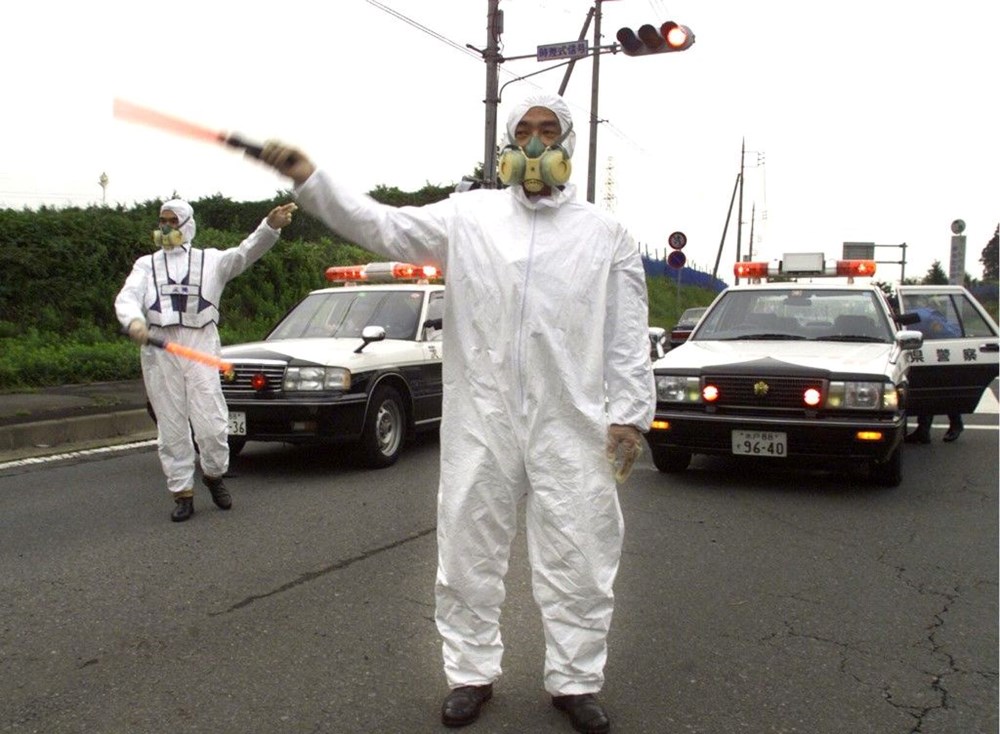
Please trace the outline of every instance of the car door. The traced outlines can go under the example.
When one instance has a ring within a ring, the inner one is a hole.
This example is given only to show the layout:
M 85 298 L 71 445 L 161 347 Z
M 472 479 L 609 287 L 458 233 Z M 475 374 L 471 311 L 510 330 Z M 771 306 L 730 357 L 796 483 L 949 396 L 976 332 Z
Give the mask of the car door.
M 998 375 L 1000 351 L 997 325 L 977 300 L 963 286 L 898 286 L 900 312 L 920 315 L 920 321 L 905 327 L 923 332 L 924 342 L 921 350 L 910 352 L 908 413 L 912 415 L 968 413 L 974 412 L 985 390 Z

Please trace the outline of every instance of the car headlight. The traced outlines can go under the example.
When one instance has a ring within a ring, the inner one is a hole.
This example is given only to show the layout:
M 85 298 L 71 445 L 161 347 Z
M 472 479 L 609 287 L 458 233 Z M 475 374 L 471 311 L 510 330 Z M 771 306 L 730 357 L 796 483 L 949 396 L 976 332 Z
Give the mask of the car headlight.
M 333 367 L 287 367 L 285 374 L 282 387 L 284 391 L 316 391 L 345 390 L 349 388 L 351 383 L 351 373 L 348 369 Z
M 664 402 L 701 402 L 699 377 L 656 374 L 655 377 L 657 400 Z
M 831 408 L 877 410 L 896 409 L 899 403 L 897 390 L 894 385 L 888 383 L 865 381 L 834 381 L 830 383 L 827 401 L 827 406 Z

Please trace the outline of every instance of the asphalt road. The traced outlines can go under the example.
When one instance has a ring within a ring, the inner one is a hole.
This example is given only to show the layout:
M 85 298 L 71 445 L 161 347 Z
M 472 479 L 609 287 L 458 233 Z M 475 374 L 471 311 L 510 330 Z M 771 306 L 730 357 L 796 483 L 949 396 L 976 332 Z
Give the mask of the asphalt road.
M 224 514 L 200 491 L 192 521 L 173 524 L 156 456 L 151 446 L 0 467 L 0 732 L 321 732 L 352 733 L 440 732 L 439 704 L 446 691 L 433 615 L 437 438 L 412 446 L 395 468 L 367 473 L 338 456 L 252 443 L 233 467 L 234 510 Z M 991 734 L 998 731 L 998 443 L 996 415 L 975 415 L 959 442 L 924 446 L 906 448 L 903 486 L 890 490 L 870 487 L 859 474 L 832 474 L 788 467 L 699 459 L 682 475 L 661 476 L 645 457 L 621 493 L 627 533 L 603 695 L 618 733 Z M 541 685 L 543 643 L 521 535 L 515 544 L 502 623 L 507 652 L 495 696 L 470 732 L 571 732 L 568 722 L 550 705 Z

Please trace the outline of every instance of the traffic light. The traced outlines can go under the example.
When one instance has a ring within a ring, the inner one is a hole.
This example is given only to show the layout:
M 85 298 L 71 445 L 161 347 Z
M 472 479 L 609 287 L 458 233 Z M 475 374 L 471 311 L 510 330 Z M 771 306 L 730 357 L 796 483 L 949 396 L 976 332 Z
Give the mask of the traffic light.
M 645 24 L 639 28 L 638 33 L 627 27 L 620 28 L 616 35 L 618 41 L 626 55 L 637 56 L 687 50 L 694 43 L 695 37 L 690 28 L 672 21 L 667 21 L 660 26 L 659 30 L 651 24 Z

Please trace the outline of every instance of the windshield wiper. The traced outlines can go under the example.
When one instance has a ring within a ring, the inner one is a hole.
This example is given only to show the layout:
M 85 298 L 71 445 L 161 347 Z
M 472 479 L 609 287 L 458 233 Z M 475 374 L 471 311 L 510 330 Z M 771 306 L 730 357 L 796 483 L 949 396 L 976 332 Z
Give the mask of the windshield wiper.
M 889 341 L 884 338 L 861 335 L 830 335 L 815 338 L 819 341 L 858 342 L 869 343 L 886 343 Z
M 737 339 L 754 340 L 805 340 L 807 337 L 784 333 L 762 333 L 760 334 L 753 334 L 737 337 Z

